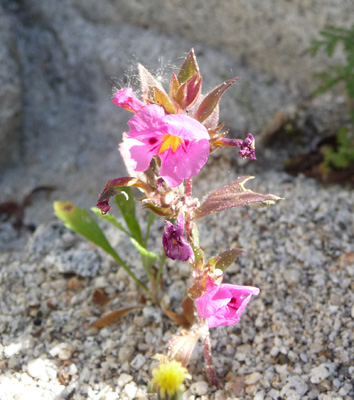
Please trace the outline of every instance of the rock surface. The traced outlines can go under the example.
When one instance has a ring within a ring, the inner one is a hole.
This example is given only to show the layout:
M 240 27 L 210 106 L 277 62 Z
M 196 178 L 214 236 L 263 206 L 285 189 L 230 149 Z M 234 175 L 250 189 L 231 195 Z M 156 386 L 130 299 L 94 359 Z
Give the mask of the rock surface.
M 17 42 L 10 19 L 3 9 L 0 3 L 0 101 L 0 174 L 7 168 L 12 167 L 19 161 L 20 153 L 20 136 L 22 100 L 21 99 L 21 84 L 19 60 L 17 52 Z

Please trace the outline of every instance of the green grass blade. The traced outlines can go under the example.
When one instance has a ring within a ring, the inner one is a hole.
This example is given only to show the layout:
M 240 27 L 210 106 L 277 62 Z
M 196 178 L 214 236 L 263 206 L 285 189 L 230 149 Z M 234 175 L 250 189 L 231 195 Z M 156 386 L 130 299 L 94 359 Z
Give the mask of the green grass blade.
M 135 200 L 133 196 L 131 188 L 127 187 L 123 187 L 119 190 L 124 193 L 116 195 L 115 198 L 116 203 L 121 212 L 129 230 L 134 238 L 141 244 L 143 243 L 141 230 L 138 222 L 136 218 L 135 204 Z
M 62 220 L 67 228 L 81 235 L 91 242 L 100 247 L 114 259 L 117 263 L 123 267 L 126 271 L 142 289 L 149 293 L 149 291 L 145 285 L 137 279 L 137 278 L 112 247 L 96 221 L 91 217 L 85 209 L 81 209 L 70 202 L 64 202 L 56 201 L 54 204 L 54 210 L 57 217 Z

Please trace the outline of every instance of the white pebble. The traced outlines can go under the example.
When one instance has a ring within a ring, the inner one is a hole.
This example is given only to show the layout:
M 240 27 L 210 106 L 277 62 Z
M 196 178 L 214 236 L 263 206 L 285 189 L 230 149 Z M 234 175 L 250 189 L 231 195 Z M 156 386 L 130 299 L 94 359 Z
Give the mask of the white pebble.
M 69 360 L 71 357 L 74 349 L 72 345 L 64 342 L 63 342 L 56 345 L 52 348 L 51 348 L 49 352 L 52 357 L 56 357 L 57 355 L 60 360 Z
M 253 400 L 264 400 L 265 393 L 262 389 L 261 391 L 257 392 L 254 397 Z
M 22 343 L 18 342 L 20 343 L 12 343 L 9 345 L 4 347 L 4 354 L 5 358 L 9 358 L 17 354 L 21 351 L 22 347 Z
M 259 381 L 260 380 L 262 376 L 259 372 L 256 372 L 245 376 L 245 384 L 248 385 L 252 385 Z
M 132 400 L 136 398 L 137 388 L 135 382 L 131 382 L 127 384 L 126 384 L 124 388 L 124 391 L 126 395 L 127 395 L 129 400 Z
M 124 373 L 123 373 L 118 377 L 118 381 L 117 382 L 119 387 L 123 387 L 128 383 L 132 381 L 133 377 L 131 375 Z
M 322 364 L 318 366 L 311 369 L 310 374 L 310 379 L 311 383 L 317 384 L 320 383 L 326 379 L 330 376 L 330 371 L 326 364 Z
M 57 371 L 55 365 L 48 360 L 44 360 L 40 358 L 29 361 L 29 362 L 27 366 L 29 375 L 30 375 L 34 378 L 38 379 L 42 381 L 49 381 L 55 379 L 56 379 Z
M 193 393 L 191 394 L 202 396 L 202 395 L 206 395 L 208 392 L 208 383 L 204 381 L 200 381 L 193 383 L 190 388 L 190 391 Z
M 138 370 L 144 365 L 146 361 L 145 357 L 141 354 L 137 354 L 133 360 L 132 359 L 131 365 L 134 369 Z

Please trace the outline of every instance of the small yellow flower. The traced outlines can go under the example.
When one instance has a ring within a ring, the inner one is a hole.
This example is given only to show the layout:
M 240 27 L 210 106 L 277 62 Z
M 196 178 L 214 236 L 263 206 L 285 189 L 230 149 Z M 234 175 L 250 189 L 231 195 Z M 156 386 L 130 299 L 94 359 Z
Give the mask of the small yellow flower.
M 185 379 L 191 379 L 191 377 L 188 373 L 187 369 L 183 367 L 181 363 L 177 361 L 171 360 L 160 364 L 158 368 L 157 368 L 152 371 L 153 379 L 151 382 L 151 384 L 158 388 L 158 392 L 161 399 L 171 398 L 178 394 L 179 390 L 183 389 L 182 384 Z

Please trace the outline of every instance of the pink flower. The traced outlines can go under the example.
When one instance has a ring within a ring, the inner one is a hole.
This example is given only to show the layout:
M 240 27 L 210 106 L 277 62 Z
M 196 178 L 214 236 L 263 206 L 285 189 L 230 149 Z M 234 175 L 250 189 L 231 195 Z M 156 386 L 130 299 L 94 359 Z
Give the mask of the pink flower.
M 176 260 L 194 262 L 194 253 L 191 246 L 189 244 L 187 238 L 183 235 L 184 227 L 184 222 L 183 213 L 181 212 L 177 218 L 176 225 L 174 225 L 170 222 L 166 220 L 165 225 L 163 237 L 163 246 L 166 254 L 170 259 Z
M 131 159 L 129 163 L 135 171 L 145 171 L 149 168 L 150 162 L 153 156 L 159 156 L 161 163 L 160 174 L 170 187 L 175 187 L 180 185 L 184 179 L 188 179 L 196 175 L 205 164 L 208 158 L 210 149 L 208 132 L 204 126 L 194 119 L 185 115 L 177 114 L 165 115 L 164 109 L 156 104 L 146 106 L 139 111 L 129 120 L 128 124 L 130 128 L 129 132 L 125 135 L 122 149 L 129 150 Z
M 116 93 L 114 99 L 111 101 L 118 106 L 128 110 L 135 113 L 142 109 L 146 105 L 136 97 L 131 88 L 127 88 L 121 90 Z
M 225 325 L 232 325 L 238 323 L 242 313 L 253 295 L 259 295 L 259 289 L 255 287 L 226 284 L 216 285 L 212 279 L 207 280 L 207 292 L 196 300 L 196 306 L 199 316 L 208 320 L 208 324 L 210 328 Z

